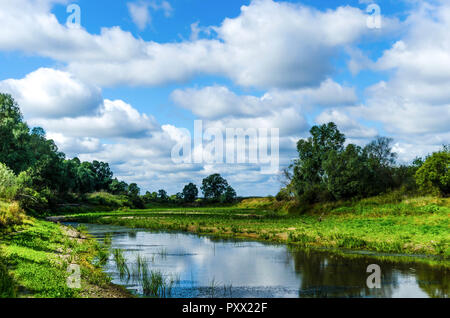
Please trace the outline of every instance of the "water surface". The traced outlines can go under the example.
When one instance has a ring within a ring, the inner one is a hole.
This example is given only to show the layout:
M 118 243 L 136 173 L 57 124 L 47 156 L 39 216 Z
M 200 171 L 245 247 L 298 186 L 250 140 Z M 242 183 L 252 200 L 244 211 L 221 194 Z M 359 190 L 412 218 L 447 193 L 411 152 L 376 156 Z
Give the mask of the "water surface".
M 171 297 L 219 297 L 248 298 L 259 297 L 264 298 L 305 297 L 448 297 L 450 287 L 449 272 L 441 267 L 410 261 L 395 262 L 391 260 L 382 260 L 371 255 L 352 254 L 344 255 L 326 251 L 296 249 L 283 245 L 269 244 L 251 241 L 218 239 L 191 234 L 181 233 L 154 232 L 107 225 L 96 225 L 86 224 L 88 232 L 101 241 L 107 232 L 112 234 L 112 249 L 123 249 L 129 269 L 134 268 L 138 253 L 149 261 L 150 270 L 159 270 L 167 276 L 176 277 L 177 282 L 172 289 Z M 142 295 L 143 291 L 139 283 L 130 278 L 120 276 L 112 256 L 103 268 L 113 279 L 113 283 L 121 284 L 134 293 Z M 366 284 L 367 277 L 371 274 L 365 271 L 370 264 L 378 264 L 382 271 L 381 289 L 369 289 Z

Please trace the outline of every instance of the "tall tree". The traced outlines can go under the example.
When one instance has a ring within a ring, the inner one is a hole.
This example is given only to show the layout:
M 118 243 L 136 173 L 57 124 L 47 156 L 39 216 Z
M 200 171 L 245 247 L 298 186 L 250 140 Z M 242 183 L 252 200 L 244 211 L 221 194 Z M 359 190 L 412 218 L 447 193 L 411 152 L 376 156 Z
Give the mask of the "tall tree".
M 345 141 L 344 135 L 340 132 L 335 124 L 331 122 L 320 126 L 313 126 L 310 131 L 311 137 L 305 140 L 300 140 L 297 144 L 297 149 L 299 157 L 294 163 L 293 171 L 294 173 L 293 180 L 294 188 L 298 196 L 301 195 L 307 190 L 324 184 L 325 170 L 324 172 L 323 164 L 327 159 L 331 151 L 341 152 Z
M 196 185 L 192 183 L 189 183 L 189 184 L 185 186 L 182 192 L 182 196 L 185 202 L 191 203 L 195 201 L 197 199 L 198 195 L 198 189 Z
M 213 174 L 207 177 L 208 178 L 203 179 L 201 189 L 203 193 L 205 198 L 208 199 L 219 200 L 222 194 L 224 193 L 228 186 L 228 182 L 223 178 L 222 178 L 220 174 Z

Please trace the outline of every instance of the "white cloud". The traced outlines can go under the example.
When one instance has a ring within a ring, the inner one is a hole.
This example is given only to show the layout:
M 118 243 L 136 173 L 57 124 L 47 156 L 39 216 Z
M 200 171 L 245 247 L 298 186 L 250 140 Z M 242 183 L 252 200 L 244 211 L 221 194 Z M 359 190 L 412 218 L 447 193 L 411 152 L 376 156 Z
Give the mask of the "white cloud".
M 140 113 L 130 105 L 120 100 L 113 101 L 106 99 L 103 104 L 99 107 L 96 114 L 91 116 L 66 117 L 58 119 L 53 119 L 37 118 L 29 120 L 30 124 L 37 126 L 41 126 L 48 131 L 55 132 L 62 132 L 65 136 L 78 137 L 85 137 L 108 138 L 116 137 L 131 138 L 142 138 L 149 137 L 153 131 L 159 130 L 159 126 L 154 118 Z
M 6 93 L 13 95 L 16 100 L 20 105 L 22 110 L 28 118 L 35 117 L 58 118 L 67 116 L 91 114 L 103 103 L 101 91 L 98 87 L 86 84 L 68 73 L 47 68 L 41 68 L 29 74 L 24 79 L 11 79 L 0 81 L 0 91 Z
M 339 130 L 345 134 L 345 136 L 351 139 L 365 139 L 365 140 L 376 137 L 378 133 L 376 129 L 372 128 L 365 127 L 359 123 L 356 119 L 351 118 L 350 116 L 343 112 L 339 110 L 333 109 L 328 109 L 320 114 L 315 121 L 319 124 L 325 124 L 330 122 L 334 122 L 338 126 Z
M 172 13 L 173 9 L 169 2 L 165 1 L 158 2 L 154 1 L 145 1 L 141 0 L 141 1 L 127 3 L 128 10 L 131 17 L 133 21 L 140 30 L 144 30 L 147 26 L 151 25 L 152 20 L 152 16 L 150 10 L 156 11 L 163 10 L 165 17 L 170 17 Z
M 0 50 L 20 50 L 52 58 L 67 63 L 69 70 L 85 80 L 101 85 L 156 85 L 173 81 L 183 81 L 200 73 L 227 76 L 240 85 L 263 87 L 300 87 L 318 85 L 334 71 L 329 59 L 336 55 L 340 48 L 353 43 L 368 32 L 365 12 L 348 6 L 326 11 L 321 11 L 305 6 L 269 0 L 254 0 L 247 6 L 242 6 L 239 17 L 225 19 L 219 27 L 213 27 L 218 37 L 209 40 L 203 39 L 173 43 L 146 42 L 117 27 L 102 29 L 99 35 L 93 35 L 82 29 L 70 29 L 58 23 L 54 15 L 49 12 L 49 6 L 43 6 L 24 0 L 10 1 L 0 0 L 0 18 L 3 28 L 0 38 Z M 168 2 L 157 5 L 169 12 Z M 147 21 L 144 14 L 137 21 L 142 25 Z
M 150 13 L 148 9 L 148 4 L 144 2 L 140 1 L 142 2 L 132 3 L 127 3 L 127 6 L 130 14 L 133 21 L 140 30 L 144 30 L 151 22 L 151 17 Z
M 228 88 L 224 86 L 210 86 L 199 89 L 188 88 L 183 90 L 179 89 L 175 90 L 171 95 L 172 100 L 183 108 L 191 110 L 195 114 L 202 118 L 213 119 L 219 119 L 225 117 L 243 117 L 247 118 L 258 117 L 292 107 L 299 109 L 318 107 L 345 106 L 356 104 L 357 99 L 354 88 L 342 86 L 328 78 L 318 88 L 307 88 L 295 90 L 270 90 L 261 97 L 246 95 L 237 95 Z

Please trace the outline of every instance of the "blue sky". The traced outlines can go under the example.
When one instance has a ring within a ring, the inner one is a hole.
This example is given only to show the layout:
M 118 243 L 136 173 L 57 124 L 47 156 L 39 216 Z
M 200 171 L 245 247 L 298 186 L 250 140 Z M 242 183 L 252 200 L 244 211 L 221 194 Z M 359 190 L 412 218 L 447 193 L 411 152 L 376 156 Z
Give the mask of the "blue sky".
M 194 120 L 202 120 L 205 128 L 280 128 L 280 165 L 285 167 L 295 155 L 295 141 L 307 136 L 311 125 L 334 121 L 347 136 L 347 141 L 363 145 L 378 135 L 394 137 L 394 150 L 398 152 L 401 163 L 430 152 L 449 142 L 450 96 L 447 92 L 450 81 L 448 27 L 450 23 L 450 8 L 446 1 L 379 0 L 329 1 L 308 0 L 296 1 L 251 0 L 132 0 L 128 1 L 84 0 L 19 0 L 13 5 L 6 0 L 0 0 L 0 19 L 5 24 L 0 39 L 0 91 L 11 93 L 20 104 L 26 120 L 33 126 L 42 126 L 68 157 L 77 156 L 84 160 L 100 159 L 110 162 L 117 176 L 129 182 L 136 182 L 145 190 L 155 191 L 163 187 L 173 194 L 180 191 L 184 184 L 193 181 L 200 185 L 202 178 L 213 172 L 221 172 L 241 195 L 273 195 L 280 189 L 279 174 L 260 174 L 260 164 L 175 164 L 171 159 L 171 150 L 180 140 L 183 127 L 193 133 Z M 381 10 L 381 28 L 368 28 L 366 8 L 375 3 Z M 81 27 L 68 27 L 66 7 L 76 3 L 81 9 Z

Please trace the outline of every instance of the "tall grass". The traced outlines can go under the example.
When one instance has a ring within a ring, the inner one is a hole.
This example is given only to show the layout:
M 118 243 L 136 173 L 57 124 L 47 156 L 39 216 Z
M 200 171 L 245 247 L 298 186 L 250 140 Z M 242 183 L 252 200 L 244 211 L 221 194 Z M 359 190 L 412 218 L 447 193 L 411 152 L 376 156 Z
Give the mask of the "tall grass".
M 179 276 L 169 275 L 164 275 L 161 271 L 157 270 L 149 270 L 149 264 L 147 259 L 143 257 L 138 254 L 136 258 L 135 267 L 133 273 L 133 278 L 138 281 L 141 285 L 143 290 L 143 294 L 148 297 L 162 298 L 171 297 L 174 285 L 180 282 Z
M 128 267 L 126 263 L 126 260 L 123 254 L 123 250 L 119 249 L 114 249 L 113 251 L 113 255 L 118 272 L 119 270 L 119 275 L 121 279 L 125 278 L 125 276 L 128 280 L 130 277 L 130 272 Z

